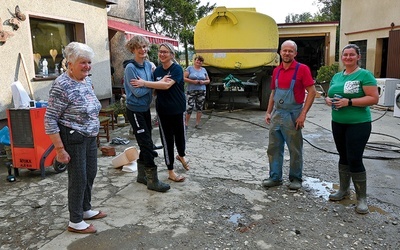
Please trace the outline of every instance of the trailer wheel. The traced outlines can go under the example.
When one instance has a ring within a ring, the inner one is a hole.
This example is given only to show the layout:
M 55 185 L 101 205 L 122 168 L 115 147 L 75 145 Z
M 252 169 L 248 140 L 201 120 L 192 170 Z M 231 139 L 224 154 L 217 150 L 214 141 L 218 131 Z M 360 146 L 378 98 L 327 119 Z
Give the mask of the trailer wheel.
M 261 85 L 259 88 L 259 93 L 260 109 L 264 111 L 266 111 L 268 107 L 269 98 L 271 93 L 270 85 L 270 81 L 271 77 L 269 76 L 263 76 L 261 80 Z
M 207 110 L 209 107 L 209 102 L 207 101 L 204 102 L 203 110 Z
M 55 159 L 54 158 L 53 166 L 54 170 L 58 173 L 64 172 L 67 168 L 68 164 L 61 163 L 59 162 Z

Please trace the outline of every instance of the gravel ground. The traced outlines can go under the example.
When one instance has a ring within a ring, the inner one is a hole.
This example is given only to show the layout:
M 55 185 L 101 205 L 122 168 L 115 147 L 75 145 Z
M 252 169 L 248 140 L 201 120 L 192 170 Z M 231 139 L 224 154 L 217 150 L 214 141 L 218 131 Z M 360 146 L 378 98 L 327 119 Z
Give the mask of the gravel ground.
M 206 111 L 203 117 L 203 130 L 196 130 L 190 125 L 188 132 L 188 152 L 191 168 L 187 173 L 177 164 L 177 171 L 187 177 L 185 183 L 174 183 L 168 181 L 161 150 L 157 162 L 159 166 L 159 178 L 172 186 L 171 190 L 164 194 L 146 190 L 144 185 L 135 183 L 135 173 L 125 173 L 111 166 L 111 157 L 99 156 L 99 170 L 93 192 L 93 206 L 109 213 L 107 218 L 93 222 L 99 232 L 92 235 L 77 235 L 66 231 L 68 216 L 66 195 L 67 181 L 66 173 L 57 174 L 51 169 L 46 170 L 46 179 L 41 179 L 39 171 L 21 170 L 16 182 L 7 182 L 5 167 L 0 173 L 1 182 L 0 187 L 0 249 L 206 249 L 400 249 L 399 232 L 399 161 L 397 156 L 390 160 L 373 157 L 365 159 L 368 175 L 368 200 L 371 213 L 364 215 L 357 214 L 354 209 L 355 197 L 353 190 L 351 198 L 340 202 L 329 202 L 326 197 L 337 187 L 337 158 L 329 129 L 329 108 L 322 105 L 317 100 L 309 114 L 304 134 L 306 140 L 304 146 L 304 187 L 295 193 L 286 188 L 288 172 L 288 157 L 286 151 L 284 173 L 284 185 L 268 189 L 263 188 L 259 183 L 267 177 L 268 169 L 266 150 L 268 139 L 268 129 L 263 120 L 264 114 L 250 103 L 232 112 L 218 110 Z M 399 137 L 396 126 L 398 121 L 388 113 L 373 126 L 380 129 L 389 126 L 395 131 L 392 135 Z M 129 138 L 129 127 L 115 129 L 111 135 Z M 130 144 L 115 146 L 118 154 L 127 146 L 136 145 L 135 141 L 131 138 Z M 371 156 L 383 154 L 372 150 L 365 153 Z M 154 132 L 155 142 L 159 142 L 158 132 L 156 128 Z M 373 114 L 378 118 L 383 112 L 377 112 Z M 378 140 L 390 140 L 386 138 L 372 138 Z

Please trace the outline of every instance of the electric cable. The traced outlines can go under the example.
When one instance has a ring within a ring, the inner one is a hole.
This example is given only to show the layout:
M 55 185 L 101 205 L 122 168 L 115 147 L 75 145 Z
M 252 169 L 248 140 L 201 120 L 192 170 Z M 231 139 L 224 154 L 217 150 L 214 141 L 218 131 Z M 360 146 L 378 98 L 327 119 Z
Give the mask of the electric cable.
M 392 152 L 397 154 L 400 153 L 400 145 L 382 142 L 368 142 L 365 149 L 373 150 L 379 152 Z M 209 115 L 212 116 L 234 120 L 246 123 L 262 128 L 269 130 L 267 126 L 262 125 L 258 123 L 247 120 L 241 118 L 223 115 L 215 114 L 215 112 L 219 112 L 216 109 L 212 109 Z M 380 154 L 379 156 L 370 156 L 364 154 L 363 158 L 370 159 L 376 159 L 387 160 L 400 159 L 400 156 L 394 157 L 385 156 Z M 338 152 L 332 151 L 319 147 L 303 137 L 304 141 L 314 148 L 327 153 L 331 154 L 338 155 Z M 372 131 L 371 134 L 374 134 L 389 137 L 398 141 L 400 141 L 398 137 L 382 133 Z M 306 121 L 316 126 L 328 131 L 332 134 L 332 131 L 314 122 L 308 120 Z M 236 112 L 234 113 L 239 113 L 245 110 L 250 110 L 250 108 L 240 108 L 242 109 L 230 110 L 229 113 Z M 380 116 L 372 121 L 373 122 L 381 119 L 387 114 L 388 109 L 386 109 L 384 113 Z M 225 111 L 218 113 L 226 113 Z

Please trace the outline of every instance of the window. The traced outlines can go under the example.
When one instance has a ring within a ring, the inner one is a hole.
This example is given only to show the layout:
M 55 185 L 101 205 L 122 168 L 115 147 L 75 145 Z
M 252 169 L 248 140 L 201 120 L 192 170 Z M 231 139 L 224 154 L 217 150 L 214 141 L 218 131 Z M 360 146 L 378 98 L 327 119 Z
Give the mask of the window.
M 355 44 L 360 48 L 361 55 L 361 58 L 359 62 L 359 66 L 363 68 L 366 68 L 367 49 L 367 40 L 362 40 L 358 41 L 354 41 L 350 43 Z
M 35 18 L 30 18 L 30 24 L 32 43 L 32 47 L 35 69 L 35 80 L 39 80 L 45 78 L 55 78 L 64 71 L 63 66 L 63 48 L 72 41 L 77 41 L 84 42 L 83 35 L 83 25 L 78 23 L 74 23 L 56 20 L 52 20 Z M 47 71 L 45 66 L 47 63 Z

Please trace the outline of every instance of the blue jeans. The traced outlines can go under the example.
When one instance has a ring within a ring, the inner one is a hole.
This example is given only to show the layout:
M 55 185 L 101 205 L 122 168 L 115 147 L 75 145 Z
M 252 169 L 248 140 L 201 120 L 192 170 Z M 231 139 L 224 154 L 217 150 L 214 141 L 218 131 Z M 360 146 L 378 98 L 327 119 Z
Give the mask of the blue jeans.
M 296 130 L 295 126 L 295 122 L 300 113 L 301 110 L 290 111 L 280 110 L 276 110 L 272 113 L 271 124 L 269 131 L 269 143 L 267 152 L 269 160 L 270 173 L 270 178 L 275 181 L 282 181 L 283 171 L 282 173 L 284 153 L 284 146 L 286 141 L 290 155 L 290 163 L 289 180 L 291 181 L 295 179 L 302 181 L 303 157 L 303 138 L 301 130 L 302 129 Z

